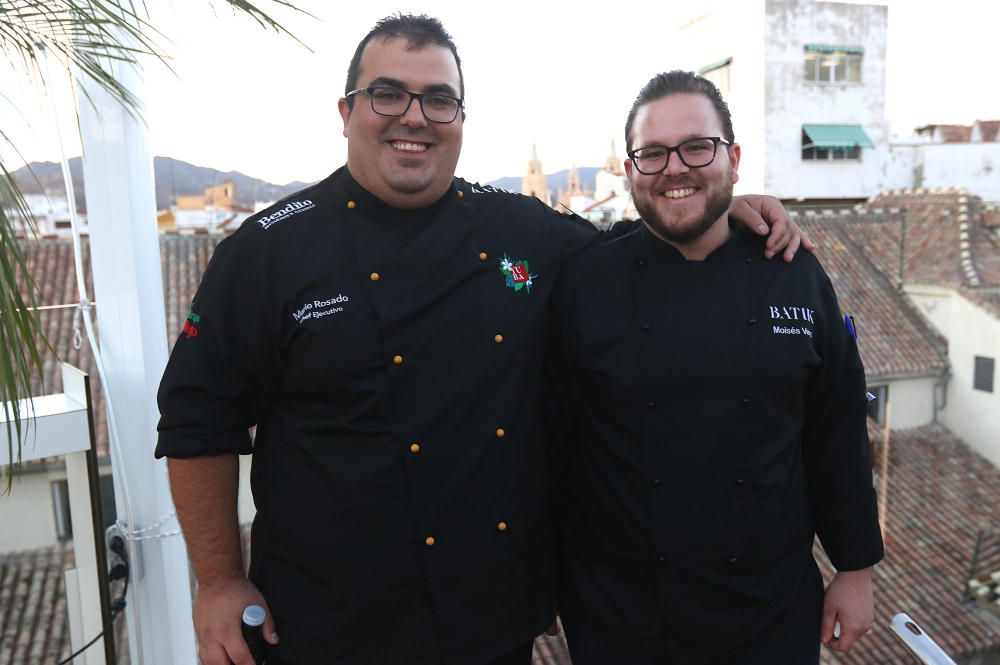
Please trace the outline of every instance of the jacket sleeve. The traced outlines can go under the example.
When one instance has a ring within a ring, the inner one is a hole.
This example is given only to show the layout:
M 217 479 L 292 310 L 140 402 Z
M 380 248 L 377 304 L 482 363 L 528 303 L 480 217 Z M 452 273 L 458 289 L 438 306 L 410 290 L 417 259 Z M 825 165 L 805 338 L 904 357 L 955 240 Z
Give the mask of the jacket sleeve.
M 273 355 L 267 350 L 273 346 L 263 302 L 265 290 L 261 276 L 265 267 L 249 248 L 254 238 L 244 228 L 218 245 L 208 266 L 167 364 L 158 392 L 159 419 L 155 457 L 184 457 L 253 452 L 248 429 L 258 423 L 269 386 L 273 384 Z
M 817 329 L 817 348 L 822 358 L 821 366 L 811 379 L 807 390 L 803 442 L 803 456 L 812 513 L 818 536 L 834 567 L 839 570 L 857 570 L 876 564 L 883 556 L 883 544 L 878 520 L 867 428 L 866 387 L 864 369 L 858 352 L 856 338 L 847 330 L 830 280 L 817 265 L 823 326 Z

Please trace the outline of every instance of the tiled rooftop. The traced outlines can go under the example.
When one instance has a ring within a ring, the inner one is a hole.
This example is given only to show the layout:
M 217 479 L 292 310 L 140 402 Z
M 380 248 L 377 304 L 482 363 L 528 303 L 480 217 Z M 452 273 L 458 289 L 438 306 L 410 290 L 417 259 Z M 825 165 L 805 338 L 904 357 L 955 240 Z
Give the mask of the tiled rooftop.
M 796 220 L 818 245 L 817 255 L 830 277 L 838 296 L 842 311 L 853 315 L 858 329 L 859 349 L 869 379 L 906 375 L 923 375 L 942 372 L 948 365 L 945 342 L 896 287 L 858 247 L 857 226 L 866 225 L 877 227 L 896 224 L 883 216 L 853 214 L 800 217 Z
M 54 546 L 33 550 L 0 554 L 0 665 L 54 665 L 68 657 L 72 651 L 67 609 L 64 571 L 75 566 L 72 543 L 62 543 Z M 113 626 L 118 665 L 128 665 L 130 661 L 127 630 L 123 613 L 116 620 Z M 102 649 L 100 642 L 89 648 Z M 88 641 L 97 635 L 89 635 L 84 637 Z M 83 658 L 77 658 L 73 662 L 81 662 Z
M 200 233 L 196 234 L 168 234 L 160 236 L 161 258 L 168 344 L 172 347 L 183 324 L 192 298 L 212 252 L 225 235 Z M 73 325 L 76 307 L 39 311 L 43 331 L 56 353 L 43 353 L 43 376 L 33 379 L 33 395 L 61 392 L 60 359 L 90 373 L 95 406 L 98 453 L 104 456 L 107 452 L 107 427 L 99 378 L 85 336 L 78 350 L 73 343 Z M 43 238 L 36 242 L 24 243 L 27 266 L 38 287 L 38 306 L 48 307 L 78 303 L 79 298 L 73 265 L 72 242 L 65 238 Z M 87 273 L 87 287 L 90 298 L 96 300 L 89 272 L 89 240 L 85 236 L 82 240 L 83 264 Z M 84 330 L 82 319 L 79 324 L 82 335 Z M 94 309 L 99 313 L 99 301 Z
M 73 566 L 72 547 L 65 545 L 58 545 L 50 548 L 0 555 L 0 663 L 7 665 L 24 665 L 53 664 L 70 655 L 70 638 L 66 607 L 63 569 Z
M 955 143 L 968 142 L 973 128 L 969 125 L 952 125 L 946 124 L 942 125 L 929 125 L 915 129 L 921 135 L 940 136 L 941 142 L 948 143 Z
M 894 190 L 874 197 L 860 207 L 863 211 L 888 214 L 895 221 L 895 225 L 883 226 L 861 225 L 857 233 L 864 241 L 861 245 L 876 263 L 889 274 L 899 277 L 907 283 L 976 287 L 1000 286 L 1000 241 L 990 229 L 997 213 L 979 198 L 959 189 Z
M 1000 647 L 1000 618 L 963 600 L 977 536 L 982 529 L 1000 532 L 1000 471 L 942 426 L 930 425 L 919 428 L 892 431 L 889 444 L 888 503 L 885 525 L 886 559 L 876 567 L 874 577 L 876 608 L 875 627 L 858 644 L 854 652 L 846 657 L 824 652 L 823 662 L 862 665 L 908 665 L 916 661 L 886 627 L 893 614 L 906 611 L 953 659 Z M 876 468 L 883 449 L 881 440 L 875 446 Z M 821 557 L 827 579 L 831 573 L 828 562 Z
M 976 122 L 980 129 L 982 141 L 987 142 L 997 141 L 1000 137 L 1000 120 L 980 120 Z

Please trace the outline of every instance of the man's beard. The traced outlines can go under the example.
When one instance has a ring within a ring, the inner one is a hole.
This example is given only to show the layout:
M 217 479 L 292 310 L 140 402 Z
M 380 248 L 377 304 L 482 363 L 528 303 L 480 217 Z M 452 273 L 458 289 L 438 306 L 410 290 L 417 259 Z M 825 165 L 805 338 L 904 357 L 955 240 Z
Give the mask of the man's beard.
M 661 238 L 678 244 L 688 244 L 705 234 L 721 216 L 729 209 L 732 200 L 733 182 L 727 174 L 726 181 L 715 187 L 710 187 L 702 189 L 708 193 L 708 197 L 703 214 L 692 223 L 684 225 L 669 225 L 665 223 L 651 197 L 634 198 L 634 204 L 643 221 Z

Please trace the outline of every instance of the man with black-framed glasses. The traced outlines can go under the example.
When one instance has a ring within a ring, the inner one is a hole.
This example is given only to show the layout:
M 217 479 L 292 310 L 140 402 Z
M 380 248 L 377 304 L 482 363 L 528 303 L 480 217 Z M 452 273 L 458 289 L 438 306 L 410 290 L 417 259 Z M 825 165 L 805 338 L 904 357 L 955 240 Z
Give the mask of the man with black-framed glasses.
M 194 615 L 202 665 L 249 665 L 249 654 L 240 633 L 240 614 L 249 603 L 264 606 L 268 665 L 528 665 L 534 639 L 553 619 L 553 580 L 547 473 L 539 398 L 548 305 L 564 261 L 599 236 L 589 223 L 559 214 L 535 199 L 454 178 L 463 136 L 464 79 L 455 45 L 439 22 L 429 17 L 400 15 L 381 20 L 357 47 L 338 108 L 347 140 L 347 164 L 328 178 L 249 218 L 213 255 L 161 383 L 158 455 L 168 457 L 173 496 L 199 586 Z M 235 514 L 237 455 L 253 453 L 254 518 L 249 578 L 243 573 Z M 783 218 L 766 253 L 792 259 L 801 237 Z M 763 222 L 746 205 L 742 218 L 753 227 Z
M 358 94 L 368 95 L 373 113 L 387 117 L 400 117 L 406 114 L 414 100 L 418 101 L 420 110 L 427 121 L 440 124 L 448 124 L 455 121 L 459 112 L 464 107 L 464 100 L 439 92 L 416 93 L 385 84 L 352 90 L 345 95 L 346 100 Z
M 690 72 L 674 71 L 654 77 L 641 91 L 626 120 L 627 174 L 642 225 L 612 242 L 589 248 L 568 262 L 557 287 L 548 354 L 546 406 L 554 440 L 552 465 L 558 472 L 560 577 L 559 606 L 574 665 L 818 665 L 821 640 L 836 651 L 848 651 L 873 621 L 871 567 L 883 557 L 866 430 L 865 376 L 851 328 L 845 327 L 829 278 L 811 254 L 786 264 L 760 260 L 760 241 L 732 223 L 728 212 L 741 158 L 727 105 L 712 83 Z M 838 572 L 825 592 L 811 548 L 816 534 Z

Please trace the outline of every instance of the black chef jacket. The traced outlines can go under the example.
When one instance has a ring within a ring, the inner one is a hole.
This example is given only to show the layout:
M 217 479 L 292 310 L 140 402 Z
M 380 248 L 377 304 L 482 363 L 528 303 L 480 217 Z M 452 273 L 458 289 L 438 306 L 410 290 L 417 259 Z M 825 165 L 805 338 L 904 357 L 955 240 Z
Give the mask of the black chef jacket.
M 598 235 L 590 224 L 562 216 L 534 199 L 456 180 L 441 200 L 426 210 L 403 211 L 390 208 L 358 185 L 346 169 L 254 216 L 217 247 L 161 382 L 158 458 L 253 452 L 251 483 L 257 513 L 252 533 L 251 577 L 267 599 L 282 638 L 274 657 L 298 664 L 482 664 L 541 634 L 552 618 L 551 540 L 539 397 L 546 314 L 563 259 Z M 246 429 L 258 426 L 252 446 Z
M 816 569 L 810 550 L 816 533 L 836 568 L 849 571 L 873 565 L 883 557 L 866 432 L 865 374 L 852 337 L 847 333 L 830 281 L 812 254 L 802 253 L 791 263 L 761 260 L 764 239 L 733 230 L 729 240 L 702 262 L 690 262 L 642 226 L 616 240 L 588 249 L 569 262 L 559 282 L 550 362 L 552 419 L 560 434 L 556 464 L 560 465 L 563 519 L 560 537 L 565 582 L 559 605 L 612 633 L 643 639 L 663 634 L 676 663 L 720 665 L 770 626 L 804 584 L 815 583 Z

